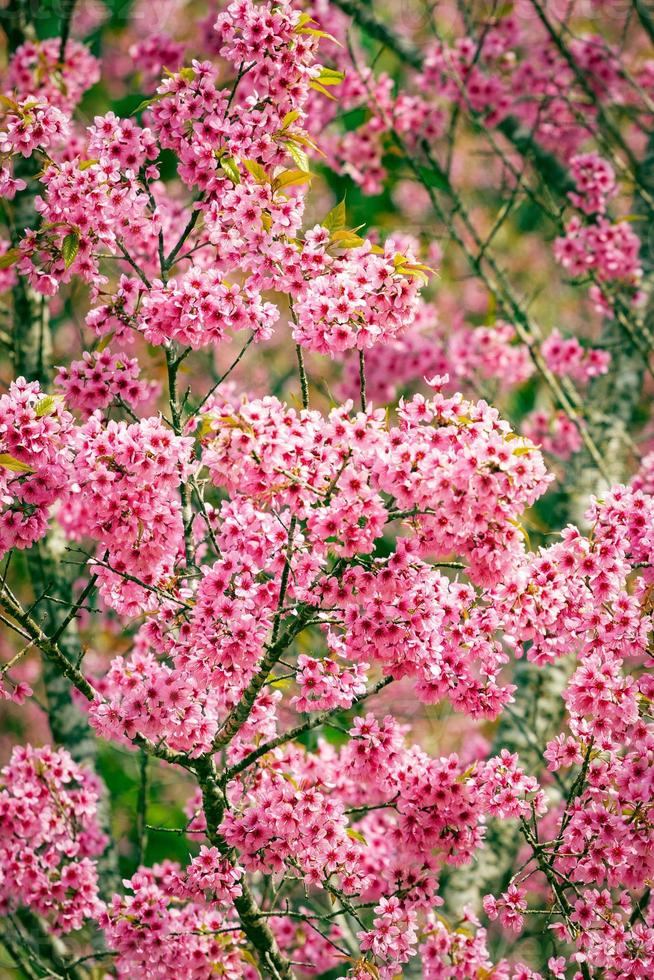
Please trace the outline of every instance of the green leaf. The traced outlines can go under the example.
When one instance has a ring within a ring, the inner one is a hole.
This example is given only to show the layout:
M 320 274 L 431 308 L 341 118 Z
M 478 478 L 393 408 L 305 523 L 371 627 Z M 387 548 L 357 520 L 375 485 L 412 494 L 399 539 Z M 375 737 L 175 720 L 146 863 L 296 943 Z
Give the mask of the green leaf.
M 329 99 L 333 101 L 337 101 L 336 97 L 329 92 L 321 83 L 314 80 L 310 84 L 310 88 L 320 93 Z
M 237 162 L 234 157 L 228 156 L 223 156 L 220 161 L 221 166 L 226 175 L 230 178 L 234 184 L 240 184 L 240 173 Z
M 27 473 L 32 473 L 35 471 L 30 466 L 18 460 L 9 454 L 4 453 L 0 455 L 0 467 L 16 472 Z
M 245 961 L 258 970 L 259 969 L 259 965 L 256 959 L 250 950 L 239 946 L 238 952 L 239 956 Z
M 419 167 L 420 179 L 428 186 L 441 190 L 448 190 L 450 187 L 449 181 L 445 173 L 436 165 L 429 167 Z
M 412 277 L 421 278 L 426 282 L 428 281 L 428 274 L 433 274 L 434 270 L 430 267 L 421 263 L 413 263 L 408 261 L 407 258 L 399 253 L 396 253 L 394 260 L 395 269 L 398 274 Z
M 153 103 L 154 99 L 152 98 L 148 98 L 139 103 L 136 107 L 132 113 L 133 116 L 140 112 L 148 108 Z
M 66 235 L 62 244 L 62 255 L 66 269 L 70 267 L 78 254 L 80 242 L 80 236 L 78 232 L 71 232 Z
M 307 154 L 296 144 L 290 141 L 286 141 L 285 144 L 287 151 L 299 168 L 301 170 L 309 172 L 309 162 Z
M 162 93 L 157 93 L 138 104 L 136 108 L 132 111 L 131 115 L 134 115 L 144 110 L 168 97 L 172 93 L 166 92 L 160 92 Z
M 273 185 L 276 190 L 280 190 L 286 187 L 310 182 L 314 175 L 304 170 L 286 170 L 274 178 Z
M 281 127 L 282 132 L 289 128 L 292 123 L 296 121 L 300 116 L 300 111 L 296 110 L 292 110 L 286 114 L 282 120 Z
M 512 455 L 519 456 L 526 455 L 530 453 L 535 450 L 536 446 L 521 446 L 512 450 Z
M 319 74 L 315 80 L 324 86 L 331 86 L 341 84 L 345 77 L 345 73 L 341 71 L 323 66 Z
M 326 156 L 318 147 L 316 143 L 305 133 L 294 131 L 286 134 L 288 139 L 301 146 L 307 147 L 319 153 L 323 156 Z
M 333 232 L 331 239 L 332 243 L 343 249 L 354 248 L 359 247 L 365 243 L 365 239 L 351 231 L 345 230 Z
M 317 23 L 313 17 L 306 12 L 302 12 L 298 18 L 298 22 L 294 28 L 293 33 L 301 33 L 303 28 L 310 23 Z
M 111 331 L 102 337 L 95 347 L 96 352 L 100 353 L 106 349 L 111 342 L 115 334 L 115 331 Z
M 51 413 L 56 403 L 55 397 L 52 395 L 46 395 L 35 405 L 35 412 L 37 417 L 43 417 Z
M 18 111 L 19 107 L 18 103 L 7 96 L 3 94 L 0 94 L 0 108 L 7 110 Z
M 345 198 L 343 198 L 334 208 L 330 210 L 321 223 L 330 233 L 338 232 L 346 228 L 346 217 Z
M 344 72 L 323 66 L 319 75 L 310 82 L 310 87 L 315 90 L 320 92 L 332 100 L 336 98 L 326 90 L 326 86 L 333 86 L 341 84 L 345 77 Z
M 270 179 L 265 169 L 256 161 L 249 159 L 243 159 L 242 162 L 248 172 L 254 177 L 256 181 L 262 184 L 268 183 Z
M 0 256 L 0 269 L 6 269 L 10 267 L 18 261 L 20 254 L 20 250 L 17 248 L 11 248 L 1 255 Z
M 340 47 L 343 45 L 331 34 L 327 32 L 317 29 L 306 27 L 302 31 L 298 32 L 304 35 L 309 35 L 328 39 Z
M 163 69 L 163 74 L 170 78 L 180 78 L 189 82 L 194 80 L 196 76 L 195 69 L 189 66 L 188 67 L 184 67 L 175 73 L 165 67 Z

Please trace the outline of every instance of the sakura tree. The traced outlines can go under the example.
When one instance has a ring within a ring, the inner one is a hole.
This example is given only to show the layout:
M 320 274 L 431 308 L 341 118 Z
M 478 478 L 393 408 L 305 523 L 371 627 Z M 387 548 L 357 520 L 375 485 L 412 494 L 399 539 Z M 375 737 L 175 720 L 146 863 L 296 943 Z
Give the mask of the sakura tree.
M 317 977 L 533 980 L 627 980 L 654 976 L 654 694 L 652 632 L 654 573 L 654 433 L 651 410 L 654 309 L 654 16 L 644 0 L 410 0 L 315 0 L 113 2 L 9 0 L 0 12 L 6 42 L 0 101 L 0 288 L 2 292 L 0 427 L 0 691 L 2 714 L 0 789 L 0 949 L 3 977 L 184 979 Z

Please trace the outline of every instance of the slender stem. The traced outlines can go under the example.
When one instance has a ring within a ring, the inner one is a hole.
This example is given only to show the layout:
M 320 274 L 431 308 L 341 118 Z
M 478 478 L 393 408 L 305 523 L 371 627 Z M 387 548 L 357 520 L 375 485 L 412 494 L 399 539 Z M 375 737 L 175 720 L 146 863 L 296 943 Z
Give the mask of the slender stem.
M 265 684 L 272 669 L 280 657 L 297 635 L 302 631 L 309 620 L 313 611 L 312 607 L 307 606 L 299 610 L 293 617 L 291 626 L 279 636 L 278 640 L 270 645 L 260 662 L 258 672 L 249 683 L 236 706 L 231 711 L 217 735 L 212 746 L 212 753 L 227 745 L 238 732 L 249 716 L 257 696 Z
M 264 755 L 287 742 L 296 740 L 300 736 L 328 722 L 331 717 L 342 712 L 341 708 L 327 710 L 314 715 L 306 721 L 260 745 L 237 763 L 223 772 L 220 778 L 221 785 L 225 785 Z M 352 702 L 352 709 L 376 694 L 393 681 L 393 677 L 384 677 L 368 691 Z
M 122 242 L 118 241 L 118 247 L 123 257 L 134 270 L 145 286 L 149 289 L 151 288 L 151 284 L 148 278 L 131 256 Z
M 297 343 L 296 348 L 296 353 L 300 380 L 302 403 L 303 409 L 308 409 L 309 403 L 309 393 L 308 382 L 304 362 L 303 351 L 301 345 Z
M 170 412 L 175 435 L 181 436 L 182 432 L 181 408 L 179 403 L 177 385 L 177 374 L 180 362 L 189 350 L 176 358 L 172 345 L 166 348 L 166 357 L 168 380 Z M 186 564 L 189 568 L 194 564 L 192 534 L 192 522 L 193 518 L 188 487 L 185 480 L 180 477 L 179 491 L 181 500 Z
M 365 353 L 363 349 L 359 349 L 359 371 L 360 393 L 361 409 L 363 413 L 365 413 L 367 404 L 366 395 L 365 360 Z
M 234 899 L 234 905 L 244 932 L 249 941 L 258 954 L 262 969 L 262 976 L 277 978 L 281 980 L 292 980 L 294 974 L 291 964 L 281 951 L 274 935 L 254 898 L 246 880 L 240 879 L 241 895 Z M 225 858 L 235 862 L 236 856 L 219 831 L 226 805 L 226 799 L 217 779 L 215 768 L 211 754 L 197 760 L 195 770 L 202 790 L 203 806 L 207 827 L 207 836 L 212 845 L 216 847 Z
M 58 58 L 59 63 L 63 66 L 65 59 L 67 42 L 70 34 L 70 29 L 72 17 L 76 4 L 76 0 L 63 0 L 62 5 L 62 12 L 60 32 L 60 42 Z
M 193 230 L 201 214 L 201 210 L 196 206 L 202 202 L 202 194 L 197 199 L 192 213 L 188 221 L 177 242 L 169 254 L 163 261 L 163 267 L 166 272 L 169 271 L 179 253 L 184 246 L 189 236 Z
M 137 809 L 137 867 L 140 867 L 144 861 L 147 844 L 148 835 L 147 814 L 148 794 L 149 790 L 148 783 L 148 755 L 142 747 L 139 752 L 139 777 L 140 775 Z
M 222 376 L 221 375 L 209 391 L 203 398 L 195 410 L 193 414 L 197 414 L 215 391 L 226 379 L 236 367 L 256 337 L 253 332 L 247 340 L 239 353 Z

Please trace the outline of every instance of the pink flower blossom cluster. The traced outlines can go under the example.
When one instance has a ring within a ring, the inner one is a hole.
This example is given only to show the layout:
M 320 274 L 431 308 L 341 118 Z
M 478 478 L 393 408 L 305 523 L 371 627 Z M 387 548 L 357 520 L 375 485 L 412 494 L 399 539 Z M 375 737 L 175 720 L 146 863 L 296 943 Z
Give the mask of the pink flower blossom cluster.
M 549 368 L 556 374 L 562 376 L 566 375 L 579 382 L 585 382 L 592 378 L 607 373 L 610 362 L 610 353 L 597 348 L 584 349 L 576 337 L 564 338 L 559 330 L 555 328 L 543 342 L 541 346 L 541 353 Z
M 565 225 L 565 234 L 554 241 L 554 257 L 571 276 L 595 279 L 595 283 L 591 288 L 591 299 L 602 313 L 611 315 L 612 305 L 607 286 L 628 286 L 634 292 L 643 275 L 640 259 L 640 239 L 626 220 L 616 221 L 606 215 L 608 199 L 617 192 L 615 174 L 609 162 L 593 153 L 574 156 L 571 161 L 571 173 L 577 189 L 568 195 L 573 204 L 582 212 L 583 217 L 574 214 Z
M 19 178 L 14 178 L 7 167 L 0 168 L 0 196 L 9 201 L 14 199 L 17 192 L 24 190 L 27 185 L 25 181 Z
M 593 272 L 602 283 L 617 280 L 634 285 L 638 283 L 642 273 L 639 261 L 640 242 L 636 234 L 626 221 L 614 223 L 603 217 L 598 217 L 594 223 L 586 225 L 575 215 L 566 223 L 565 236 L 557 239 L 554 246 L 555 257 L 572 276 L 584 277 Z
M 69 119 L 58 107 L 31 97 L 22 100 L 10 101 L 8 106 L 3 106 L 2 123 L 3 128 L 0 132 L 0 152 L 6 155 L 21 155 L 26 158 L 31 156 L 37 148 L 46 150 L 61 143 L 67 138 L 69 131 Z
M 101 562 L 97 571 L 101 590 L 114 608 L 125 611 L 149 607 L 155 594 L 119 575 L 126 573 L 151 586 L 171 573 L 184 539 L 179 485 L 189 472 L 191 445 L 190 439 L 177 437 L 157 418 L 144 419 L 134 424 L 112 421 L 105 422 L 96 413 L 75 434 L 75 482 L 70 489 L 70 495 L 59 515 L 59 520 L 70 536 L 77 540 L 87 535 L 99 543 L 98 558 Z
M 349 666 L 340 666 L 337 661 L 330 658 L 318 659 L 304 655 L 300 655 L 297 662 L 298 670 L 296 674 L 296 680 L 301 692 L 300 696 L 294 697 L 291 702 L 297 711 L 304 712 L 320 710 L 331 710 L 338 707 L 347 708 L 351 706 L 356 697 L 363 694 L 366 690 L 368 664 L 360 663 Z
M 370 550 L 385 519 L 382 493 L 395 498 L 398 517 L 412 517 L 422 553 L 444 557 L 454 552 L 468 557 L 472 576 L 487 581 L 498 575 L 510 552 L 522 550 L 521 538 L 512 521 L 545 490 L 549 482 L 539 451 L 515 438 L 509 427 L 484 401 L 474 405 L 457 396 L 449 398 L 438 392 L 429 401 L 419 395 L 398 407 L 399 425 L 386 430 L 381 412 L 349 417 L 347 404 L 324 419 L 318 412 L 288 410 L 274 397 L 235 406 L 229 404 L 209 410 L 204 460 L 215 482 L 234 492 L 292 507 L 293 512 L 306 519 L 308 531 L 317 526 L 314 555 L 331 550 L 323 532 L 342 541 L 348 554 L 349 534 L 359 532 L 355 550 Z M 326 516 L 336 518 L 331 527 L 323 522 Z M 284 431 L 284 442 L 278 439 L 277 432 Z M 310 485 L 314 499 L 304 493 Z
M 53 37 L 42 40 L 25 42 L 13 52 L 7 75 L 6 82 L 19 99 L 38 100 L 69 114 L 77 105 L 85 92 L 100 80 L 100 62 L 92 55 L 87 46 L 72 38 L 67 42 L 63 60 L 60 61 L 60 38 Z
M 143 298 L 136 324 L 150 343 L 161 344 L 166 340 L 178 341 L 195 349 L 220 342 L 225 336 L 226 331 L 250 330 L 259 339 L 266 339 L 272 334 L 272 327 L 279 315 L 277 308 L 271 303 L 262 301 L 260 293 L 247 285 L 243 289 L 237 284 L 226 283 L 218 271 L 192 268 L 179 280 L 173 279 L 165 284 L 156 279 Z
M 98 876 L 94 858 L 103 851 L 106 842 L 97 825 L 98 783 L 96 777 L 75 763 L 66 750 L 53 751 L 49 746 L 38 749 L 28 745 L 14 748 L 9 762 L 0 772 L 0 855 L 2 867 L 0 878 L 0 904 L 4 913 L 12 912 L 20 904 L 47 918 L 55 934 L 80 929 L 87 919 L 98 919 L 103 907 L 98 895 Z
M 610 163 L 594 153 L 576 155 L 570 161 L 570 172 L 576 186 L 576 190 L 568 195 L 573 204 L 587 215 L 605 214 L 608 200 L 617 193 L 617 185 L 614 171 Z
M 139 243 L 139 225 L 145 221 L 148 199 L 132 171 L 121 172 L 118 163 L 103 157 L 94 162 L 82 165 L 78 159 L 47 168 L 42 180 L 47 190 L 45 197 L 36 199 L 35 206 L 46 226 L 45 230 L 28 231 L 20 245 L 22 257 L 18 269 L 29 277 L 34 288 L 47 295 L 54 295 L 62 281 L 66 282 L 76 273 L 97 288 L 107 281 L 99 272 L 96 251 L 102 248 L 119 251 L 119 242 L 132 246 Z
M 4 554 L 12 548 L 27 548 L 45 534 L 48 524 L 49 509 L 67 490 L 70 482 L 72 454 L 70 444 L 74 421 L 59 397 L 48 395 L 42 391 L 38 383 L 18 378 L 0 398 L 0 485 L 2 508 L 0 515 L 0 552 Z
M 397 897 L 381 898 L 379 905 L 374 908 L 375 916 L 372 929 L 364 933 L 359 933 L 360 946 L 363 951 L 371 950 L 375 957 L 385 965 L 379 974 L 385 980 L 394 976 L 399 968 L 415 954 L 417 939 L 417 917 L 415 912 L 403 908 Z
M 84 352 L 81 360 L 72 362 L 67 366 L 60 366 L 54 381 L 55 386 L 61 389 L 66 404 L 80 411 L 87 417 L 99 409 L 106 409 L 114 400 L 119 399 L 133 407 L 150 398 L 158 389 L 156 382 L 149 382 L 140 378 L 140 369 L 138 361 L 122 352 L 112 353 L 108 347 L 100 352 Z
M 326 273 L 309 281 L 295 303 L 296 322 L 293 335 L 298 343 L 322 353 L 336 354 L 351 348 L 365 349 L 379 343 L 385 343 L 401 335 L 412 324 L 420 279 L 410 273 L 413 257 L 398 255 L 393 240 L 388 240 L 383 255 L 374 254 L 369 245 L 351 251 L 332 265 Z
M 525 898 L 526 890 L 514 884 L 510 884 L 507 890 L 497 899 L 491 895 L 485 895 L 483 902 L 484 910 L 491 921 L 499 918 L 503 926 L 517 932 L 521 932 L 524 922 L 524 913 L 528 907 Z
M 475 778 L 479 780 L 480 795 L 485 811 L 496 817 L 528 818 L 532 812 L 541 817 L 547 810 L 544 794 L 535 778 L 525 774 L 518 764 L 518 756 L 503 749 L 500 754 L 479 767 Z
M 347 820 L 341 803 L 315 786 L 295 786 L 293 778 L 284 778 L 284 773 L 272 774 L 257 790 L 244 800 L 242 812 L 234 809 L 226 814 L 221 825 L 221 832 L 230 846 L 238 848 L 242 865 L 248 871 L 281 872 L 285 866 L 299 866 L 305 880 L 312 885 L 336 887 L 347 895 L 359 892 L 365 884 L 365 875 L 361 867 L 362 844 L 348 836 Z
M 135 972 L 146 980 L 161 980 L 172 975 L 198 980 L 207 976 L 207 971 L 219 972 L 230 980 L 254 980 L 256 972 L 242 962 L 239 947 L 240 934 L 237 921 L 226 920 L 219 908 L 203 902 L 185 902 L 180 899 L 180 868 L 171 862 L 136 871 L 127 885 L 132 894 L 125 896 L 115 895 L 101 920 L 108 941 L 117 952 L 116 966 L 119 977 L 133 977 Z M 232 924 L 234 931 L 223 931 Z
M 576 424 L 562 411 L 551 413 L 541 410 L 537 410 L 528 414 L 522 422 L 522 434 L 545 452 L 564 460 L 569 459 L 571 455 L 580 451 L 583 445 L 582 437 Z
M 142 77 L 142 84 L 145 91 L 152 91 L 158 84 L 165 69 L 174 73 L 182 66 L 184 54 L 184 45 L 164 33 L 155 33 L 139 40 L 130 47 L 129 54 Z
M 206 687 L 188 670 L 174 670 L 158 661 L 151 651 L 136 649 L 129 658 L 115 657 L 107 673 L 95 685 L 101 697 L 90 706 L 89 717 L 94 730 L 104 738 L 118 740 L 133 739 L 138 735 L 155 740 L 166 738 L 171 748 L 196 755 L 209 750 L 218 725 L 217 696 L 207 696 Z

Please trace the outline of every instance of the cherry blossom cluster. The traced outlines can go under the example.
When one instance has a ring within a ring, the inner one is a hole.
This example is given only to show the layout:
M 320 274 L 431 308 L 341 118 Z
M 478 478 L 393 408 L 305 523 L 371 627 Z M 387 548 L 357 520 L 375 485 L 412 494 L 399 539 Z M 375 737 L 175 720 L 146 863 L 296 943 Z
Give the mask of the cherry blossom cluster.
M 146 381 L 141 378 L 138 360 L 127 355 L 123 352 L 112 353 L 108 347 L 103 350 L 92 352 L 85 351 L 81 360 L 59 367 L 54 383 L 62 392 L 66 405 L 78 410 L 87 417 L 99 409 L 105 409 L 118 398 L 133 407 L 151 398 L 158 389 L 156 382 Z
M 195 755 L 210 749 L 218 724 L 217 696 L 207 696 L 206 687 L 188 670 L 174 670 L 158 661 L 142 640 L 129 658 L 115 657 L 107 673 L 95 683 L 101 698 L 90 705 L 89 714 L 91 725 L 102 737 L 119 741 L 134 739 L 138 734 L 154 740 L 165 738 L 172 748 Z
M 69 487 L 72 461 L 71 440 L 74 424 L 73 416 L 64 408 L 61 398 L 44 393 L 37 382 L 28 382 L 19 377 L 0 398 L 0 487 L 2 494 L 2 510 L 0 514 L 0 552 L 5 553 L 14 547 L 27 548 L 44 535 L 48 525 L 49 509 Z
M 458 708 L 470 714 L 495 716 L 510 697 L 513 688 L 500 685 L 498 675 L 506 659 L 501 647 L 492 637 L 496 624 L 492 611 L 476 607 L 474 591 L 469 585 L 451 582 L 436 569 L 418 558 L 407 547 L 397 551 L 388 561 L 378 561 L 368 569 L 360 567 L 346 571 L 340 583 L 330 579 L 321 586 L 322 601 L 327 605 L 338 604 L 343 608 L 343 635 L 335 629 L 328 634 L 328 643 L 336 652 L 341 651 L 351 660 L 373 661 L 382 665 L 385 673 L 395 677 L 409 676 L 416 680 L 416 693 L 422 702 L 436 703 L 447 697 Z
M 398 517 L 413 517 L 422 553 L 444 557 L 455 552 L 469 558 L 471 574 L 480 581 L 491 580 L 509 560 L 509 553 L 522 551 L 522 539 L 513 522 L 523 509 L 543 493 L 549 482 L 539 451 L 517 439 L 497 412 L 481 401 L 477 405 L 437 392 L 431 400 L 419 395 L 398 407 L 399 425 L 385 430 L 381 412 L 348 416 L 348 404 L 324 418 L 317 412 L 289 410 L 273 397 L 235 406 L 229 403 L 209 409 L 204 461 L 216 483 L 234 492 L 289 506 L 312 527 L 342 541 L 348 554 L 349 534 L 360 532 L 355 550 L 370 550 L 384 523 L 385 508 L 381 493 L 395 498 Z M 323 552 L 331 550 L 322 533 L 316 536 L 315 547 Z M 311 486 L 314 500 L 301 491 Z M 330 526 L 323 523 L 323 517 L 335 518 Z M 283 430 L 284 443 L 276 436 Z
M 522 433 L 533 443 L 538 446 L 545 452 L 565 461 L 581 450 L 583 443 L 578 427 L 562 410 L 551 413 L 543 410 L 536 410 L 525 417 L 522 424 Z
M 2 859 L 2 874 L 0 878 L 0 904 L 5 914 L 22 905 L 47 918 L 52 929 L 58 933 L 79 929 L 87 919 L 97 919 L 102 911 L 102 903 L 98 896 L 98 877 L 94 858 L 103 851 L 106 842 L 97 825 L 98 786 L 96 777 L 75 763 L 66 750 L 53 751 L 48 745 L 38 750 L 28 745 L 15 747 L 9 762 L 0 772 L 0 855 Z
M 208 895 L 210 904 L 229 905 L 243 893 L 239 881 L 243 874 L 243 869 L 234 866 L 231 862 L 221 855 L 217 848 L 203 845 L 185 870 L 182 880 L 182 891 L 188 898 L 203 901 Z
M 316 786 L 295 787 L 293 778 L 287 779 L 282 773 L 271 773 L 255 793 L 250 793 L 242 802 L 242 813 L 235 809 L 226 814 L 220 829 L 228 844 L 238 849 L 243 867 L 250 871 L 280 872 L 285 866 L 298 866 L 307 881 L 317 886 L 337 887 L 348 895 L 360 892 L 367 882 L 361 865 L 362 847 L 359 841 L 348 836 L 347 820 L 342 803 L 323 792 Z
M 527 817 L 533 812 L 542 816 L 546 810 L 545 796 L 534 777 L 527 776 L 519 766 L 517 755 L 503 749 L 500 754 L 480 766 L 476 775 L 480 786 L 480 795 L 485 809 L 490 815 L 502 818 L 511 817 Z
M 496 126 L 511 108 L 511 96 L 506 84 L 492 68 L 492 62 L 501 52 L 493 53 L 493 57 L 489 57 L 487 66 L 477 56 L 475 46 L 471 39 L 466 38 L 455 41 L 453 47 L 438 41 L 428 51 L 420 81 L 422 87 L 426 89 L 434 86 L 441 97 L 451 99 L 483 118 L 487 125 Z M 491 54 L 491 48 L 487 45 L 484 54 Z
M 56 146 L 65 140 L 69 131 L 69 121 L 67 116 L 57 107 L 45 101 L 40 101 L 34 98 L 27 98 L 22 100 L 10 101 L 8 105 L 3 105 L 0 139 L 0 153 L 7 155 L 21 155 L 27 158 L 37 149 L 46 150 L 52 146 Z
M 238 923 L 226 920 L 219 908 L 203 902 L 180 902 L 180 867 L 170 862 L 148 868 L 140 868 L 127 884 L 131 894 L 124 896 L 114 895 L 101 919 L 108 941 L 117 952 L 116 967 L 119 976 L 134 977 L 134 971 L 148 980 L 160 980 L 175 974 L 194 980 L 207 976 L 207 969 L 235 979 L 243 977 L 254 978 L 257 973 L 241 959 L 238 942 L 240 937 Z M 231 924 L 234 931 L 223 931 Z
M 97 288 L 107 281 L 100 273 L 95 252 L 101 248 L 119 251 L 119 243 L 140 244 L 139 229 L 147 214 L 148 199 L 132 171 L 122 172 L 118 163 L 103 157 L 96 162 L 82 163 L 77 159 L 48 167 L 42 178 L 46 191 L 45 197 L 36 199 L 35 206 L 46 227 L 28 232 L 20 243 L 21 257 L 18 267 L 38 291 L 50 295 L 57 291 L 61 282 L 68 282 L 75 273 Z M 156 224 L 156 216 L 151 219 Z
M 554 248 L 556 258 L 571 276 L 584 277 L 591 273 L 596 274 L 600 281 L 607 282 L 617 280 L 630 284 L 637 284 L 642 273 L 639 262 L 640 240 L 626 221 L 614 223 L 601 216 L 592 224 L 584 225 L 579 217 L 573 216 L 566 225 L 565 236 L 557 239 Z
M 0 168 L 0 194 L 2 198 L 10 201 L 15 198 L 17 192 L 24 190 L 27 185 L 25 181 L 19 178 L 14 178 L 6 167 Z M 11 280 L 7 285 L 8 286 L 12 284 Z
M 35 99 L 68 113 L 80 102 L 85 91 L 92 87 L 100 78 L 100 62 L 92 55 L 87 46 L 71 38 L 66 45 L 63 60 L 60 60 L 60 42 L 58 38 L 48 38 L 43 40 L 25 42 L 13 52 L 5 83 L 16 93 L 18 99 Z
M 620 661 L 627 656 L 642 656 L 647 648 L 647 621 L 643 616 L 638 595 L 646 586 L 641 578 L 637 594 L 632 595 L 626 586 L 632 562 L 649 561 L 651 544 L 643 533 L 652 502 L 639 493 L 617 488 L 606 502 L 589 513 L 594 529 L 592 540 L 584 537 L 571 525 L 562 532 L 561 541 L 533 553 L 513 577 L 492 590 L 491 595 L 496 610 L 503 620 L 506 640 L 510 642 L 529 642 L 528 658 L 537 663 L 545 663 L 572 650 L 581 657 L 594 655 Z M 604 697 L 600 686 L 596 696 L 607 702 L 601 715 L 592 719 L 591 724 L 599 737 L 601 730 L 619 722 L 619 715 L 625 706 L 609 708 L 613 698 L 612 686 L 607 684 Z M 598 608 L 596 598 L 601 596 L 602 606 Z
M 617 194 L 617 187 L 614 170 L 608 161 L 600 157 L 595 153 L 577 155 L 570 160 L 570 172 L 576 186 L 576 190 L 568 195 L 573 204 L 587 215 L 606 213 L 608 199 Z
M 338 707 L 346 708 L 351 706 L 356 697 L 363 694 L 366 690 L 368 664 L 360 663 L 341 667 L 338 662 L 330 658 L 320 660 L 304 655 L 300 655 L 297 662 L 298 670 L 295 678 L 302 694 L 293 698 L 292 703 L 297 711 L 304 712 L 319 710 L 331 710 Z
M 549 368 L 555 373 L 561 376 L 568 376 L 579 382 L 585 382 L 592 378 L 607 372 L 610 362 L 610 353 L 597 348 L 584 349 L 576 337 L 564 338 L 559 330 L 555 328 L 541 345 L 541 352 Z
M 392 897 L 388 899 L 382 898 L 379 905 L 374 908 L 375 916 L 372 930 L 359 934 L 360 946 L 363 951 L 371 950 L 375 957 L 386 966 L 380 973 L 380 977 L 392 977 L 397 969 L 415 954 L 417 938 L 417 917 L 414 911 L 404 909 L 396 897 Z
M 387 173 L 384 157 L 390 127 L 413 147 L 422 139 L 429 140 L 438 138 L 444 133 L 445 115 L 440 106 L 433 104 L 421 93 L 397 90 L 392 77 L 386 72 L 374 73 L 365 65 L 353 71 L 349 65 L 339 92 L 339 103 L 346 111 L 366 106 L 366 120 L 356 128 L 345 132 L 328 130 L 324 148 L 334 169 L 348 176 L 368 194 L 377 194 L 382 191 Z M 312 105 L 312 114 L 326 120 L 333 115 L 323 103 L 318 107 Z
M 124 572 L 151 587 L 172 571 L 179 549 L 183 547 L 184 531 L 178 487 L 189 473 L 191 440 L 175 436 L 157 417 L 130 424 L 111 420 L 105 423 L 96 413 L 75 434 L 75 480 L 69 497 L 59 513 L 59 520 L 70 536 L 76 539 L 88 536 L 98 542 L 98 559 L 102 561 L 97 571 L 102 591 L 111 597 L 110 604 L 120 610 L 146 608 L 153 602 L 154 593 L 120 576 Z
M 172 279 L 165 285 L 156 279 L 143 298 L 136 324 L 150 343 L 161 344 L 166 340 L 174 340 L 196 349 L 223 340 L 227 330 L 236 331 L 243 329 L 251 330 L 259 339 L 268 339 L 279 314 L 275 304 L 262 301 L 260 293 L 247 285 L 243 289 L 237 284 L 226 283 L 218 271 L 190 268 L 179 281 Z
M 596 281 L 591 288 L 591 298 L 601 312 L 611 315 L 612 303 L 604 284 L 630 287 L 633 294 L 643 275 L 640 258 L 640 239 L 626 220 L 616 221 L 607 216 L 607 202 L 617 191 L 614 171 L 610 163 L 594 153 L 574 156 L 571 161 L 571 175 L 575 182 L 575 191 L 569 192 L 570 201 L 581 211 L 583 216 L 575 215 L 565 223 L 564 235 L 556 239 L 554 246 L 554 257 L 571 276 L 585 279 L 590 277 Z
M 445 324 L 440 322 L 437 307 L 420 299 L 413 323 L 398 339 L 367 349 L 365 357 L 366 389 L 368 397 L 376 404 L 394 401 L 402 389 L 416 384 L 417 379 L 439 376 L 449 378 L 443 386 L 449 390 L 481 389 L 489 381 L 513 386 L 520 384 L 532 376 L 534 369 L 527 346 L 517 342 L 515 327 L 499 319 L 492 327 L 468 327 L 461 316 L 455 316 Z M 357 358 L 351 357 L 346 361 L 342 389 L 345 396 L 356 400 L 361 382 Z
M 491 895 L 484 896 L 483 904 L 484 910 L 491 921 L 499 918 L 503 926 L 520 933 L 524 923 L 524 914 L 527 910 L 528 906 L 525 900 L 526 889 L 520 887 L 514 884 L 510 884 L 507 890 L 497 899 Z
M 351 348 L 365 349 L 379 343 L 385 343 L 401 335 L 413 321 L 415 304 L 420 282 L 412 270 L 414 258 L 397 253 L 393 239 L 386 243 L 383 255 L 376 254 L 368 244 L 348 252 L 346 256 L 336 261 L 326 273 L 309 281 L 298 297 L 295 306 L 297 321 L 292 335 L 298 343 L 322 353 L 336 354 Z
M 182 66 L 185 46 L 164 33 L 148 35 L 134 43 L 130 48 L 129 53 L 135 65 L 137 65 L 142 78 L 142 84 L 146 91 L 152 91 L 158 84 L 165 70 L 176 72 Z

